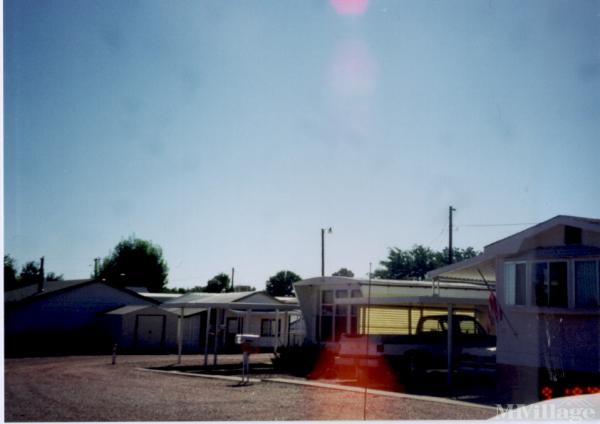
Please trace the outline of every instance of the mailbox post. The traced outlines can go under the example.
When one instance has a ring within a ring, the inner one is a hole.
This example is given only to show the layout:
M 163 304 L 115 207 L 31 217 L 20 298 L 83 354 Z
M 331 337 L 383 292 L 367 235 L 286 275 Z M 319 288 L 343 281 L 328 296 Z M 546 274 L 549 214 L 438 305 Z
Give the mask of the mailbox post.
M 236 334 L 236 344 L 242 345 L 241 346 L 243 356 L 242 371 L 242 379 L 241 384 L 249 384 L 250 380 L 249 373 L 249 358 L 250 354 L 255 352 L 258 350 L 254 343 L 261 337 L 253 334 Z

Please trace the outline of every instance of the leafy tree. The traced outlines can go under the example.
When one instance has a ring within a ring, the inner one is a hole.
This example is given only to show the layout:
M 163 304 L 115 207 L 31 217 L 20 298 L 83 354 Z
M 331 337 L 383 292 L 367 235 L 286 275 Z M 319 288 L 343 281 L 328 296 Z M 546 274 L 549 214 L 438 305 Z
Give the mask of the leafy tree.
M 467 247 L 466 249 L 454 248 L 452 249 L 453 253 L 453 261 L 454 263 L 462 261 L 478 255 L 480 253 L 471 247 Z M 449 257 L 448 253 L 449 251 L 447 247 L 440 252 L 437 252 L 438 257 L 437 259 L 440 264 L 447 264 L 449 263 L 448 259 Z
M 407 279 L 422 280 L 429 271 L 448 264 L 448 250 L 447 248 L 440 252 L 436 252 L 429 248 L 421 245 L 415 245 L 411 250 L 404 250 L 397 248 L 391 248 L 387 259 L 380 262 L 384 269 L 377 269 L 373 274 L 376 278 L 393 279 Z M 471 247 L 465 249 L 453 248 L 453 256 L 457 262 L 480 254 Z
M 301 280 L 301 277 L 294 273 L 290 271 L 285 270 L 279 272 L 273 276 L 272 275 L 266 283 L 266 291 L 269 295 L 274 296 L 290 296 L 294 294 L 293 283 Z
M 210 293 L 220 293 L 229 292 L 233 291 L 231 284 L 230 277 L 224 273 L 220 273 L 208 281 L 206 287 L 203 291 Z
M 53 272 L 50 272 L 46 274 L 46 281 L 63 281 L 64 279 L 62 274 L 58 275 L 57 274 Z
M 11 290 L 18 287 L 18 281 L 16 265 L 16 261 L 9 255 L 4 255 L 4 290 Z
M 172 288 L 164 287 L 162 291 L 164 293 L 168 293 L 183 294 L 187 293 L 189 289 L 181 288 Z
M 335 272 L 331 275 L 333 276 L 352 277 L 354 277 L 354 273 L 350 270 L 346 268 L 342 268 L 336 272 Z
M 24 286 L 34 284 L 41 282 L 43 278 L 40 267 L 35 261 L 31 261 L 24 264 L 22 268 L 19 277 L 19 285 Z
M 111 253 L 103 259 L 98 269 L 98 273 L 95 277 L 117 285 L 122 287 L 131 286 L 144 286 L 151 292 L 162 292 L 167 284 L 168 268 L 167 264 L 163 257 L 162 249 L 157 245 L 145 240 L 140 239 L 130 236 L 129 238 L 119 242 Z

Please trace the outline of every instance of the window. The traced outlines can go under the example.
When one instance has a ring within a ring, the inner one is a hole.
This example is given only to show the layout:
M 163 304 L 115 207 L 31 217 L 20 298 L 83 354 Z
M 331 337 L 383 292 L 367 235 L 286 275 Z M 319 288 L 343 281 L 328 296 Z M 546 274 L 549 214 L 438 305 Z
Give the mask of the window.
M 359 289 L 352 289 L 351 292 L 351 297 L 354 298 L 358 298 L 362 297 L 362 291 Z
M 526 263 L 507 263 L 505 267 L 505 303 L 508 305 L 526 305 Z
M 472 336 L 479 336 L 486 335 L 485 330 L 481 326 L 474 318 L 468 319 L 462 318 L 458 318 L 459 324 L 458 323 L 459 328 L 459 332 L 461 335 Z
M 332 290 L 323 290 L 321 293 L 321 308 L 319 320 L 319 339 L 322 341 L 331 341 L 333 334 L 333 319 L 334 297 L 333 299 L 334 293 Z
M 350 334 L 352 335 L 356 335 L 358 331 L 358 327 L 357 318 L 359 314 L 358 313 L 358 306 L 354 305 L 350 305 Z
M 335 297 L 338 298 L 347 298 L 348 296 L 348 291 L 346 290 L 336 290 L 335 293 Z
M 276 336 L 275 325 L 276 320 L 272 319 L 261 319 L 261 336 L 266 337 L 274 337 Z M 278 332 L 281 336 L 281 321 L 278 321 L 279 326 L 278 330 L 280 330 Z
M 333 291 L 331 290 L 324 290 L 323 292 L 322 290 L 322 295 L 321 300 L 322 298 L 322 304 L 333 304 Z
M 564 240 L 566 245 L 581 244 L 582 242 L 582 232 L 581 228 L 569 226 L 565 226 L 564 231 Z
M 577 307 L 592 307 L 597 306 L 600 304 L 598 296 L 599 296 L 598 277 L 598 261 L 575 261 L 575 301 Z
M 535 296 L 535 302 L 537 306 L 566 307 L 568 303 L 567 287 L 568 283 L 567 262 L 562 262 L 538 263 L 532 264 L 532 270 L 531 274 L 532 284 Z
M 444 322 L 444 327 L 438 317 L 427 317 L 421 321 L 421 332 L 426 333 L 437 333 L 446 331 L 445 324 Z

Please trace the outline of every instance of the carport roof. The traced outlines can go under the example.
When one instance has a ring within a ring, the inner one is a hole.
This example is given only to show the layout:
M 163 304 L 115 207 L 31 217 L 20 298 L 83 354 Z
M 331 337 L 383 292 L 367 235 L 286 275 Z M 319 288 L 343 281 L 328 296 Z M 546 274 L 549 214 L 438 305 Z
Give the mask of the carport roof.
M 125 315 L 145 309 L 150 308 L 155 308 L 158 306 L 152 305 L 130 305 L 126 306 L 120 307 L 105 313 L 107 315 Z
M 427 277 L 447 282 L 482 283 L 486 282 L 492 284 L 496 284 L 495 265 L 495 256 L 491 255 L 487 255 L 484 253 L 472 258 L 436 269 L 428 273 Z
M 298 310 L 298 305 L 288 304 L 266 303 L 234 302 L 236 303 L 220 302 L 214 302 L 209 298 L 207 299 L 201 299 L 185 301 L 178 299 L 164 303 L 162 307 L 175 308 L 206 308 L 227 309 L 263 311 L 273 311 L 277 310 L 284 311 Z

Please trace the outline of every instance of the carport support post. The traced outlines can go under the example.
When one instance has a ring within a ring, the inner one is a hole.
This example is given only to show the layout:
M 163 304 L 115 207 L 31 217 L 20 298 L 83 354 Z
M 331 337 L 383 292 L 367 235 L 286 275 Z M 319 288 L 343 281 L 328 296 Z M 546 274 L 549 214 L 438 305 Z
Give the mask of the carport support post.
M 218 338 L 219 326 L 220 326 L 219 322 L 220 320 L 219 319 L 220 309 L 216 309 L 215 312 L 214 336 L 214 340 L 213 359 L 213 365 L 217 365 L 217 358 Z
M 453 358 L 453 306 L 451 303 L 448 307 L 447 332 L 447 384 L 450 389 L 452 384 Z
M 204 366 L 206 367 L 208 364 L 208 352 L 209 338 L 210 318 L 211 312 L 211 308 L 209 307 L 207 311 L 207 316 L 205 326 L 205 333 L 204 354 Z
M 183 321 L 184 309 L 182 306 L 180 309 L 180 314 L 178 318 L 177 325 L 177 333 L 178 355 L 178 359 L 177 363 L 181 365 L 182 345 L 182 331 Z
M 248 309 L 246 309 L 245 314 L 243 326 L 243 332 L 244 334 L 248 334 L 249 332 L 250 321 L 250 317 L 252 310 Z
M 284 317 L 282 326 L 283 328 L 283 337 L 285 345 L 285 346 L 289 346 L 289 312 L 287 311 L 285 312 L 284 313 Z
M 275 318 L 275 333 L 274 348 L 274 352 L 277 353 L 278 346 L 279 340 L 279 324 L 280 326 L 279 317 L 279 309 L 276 309 Z

